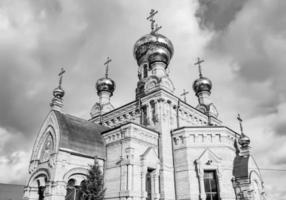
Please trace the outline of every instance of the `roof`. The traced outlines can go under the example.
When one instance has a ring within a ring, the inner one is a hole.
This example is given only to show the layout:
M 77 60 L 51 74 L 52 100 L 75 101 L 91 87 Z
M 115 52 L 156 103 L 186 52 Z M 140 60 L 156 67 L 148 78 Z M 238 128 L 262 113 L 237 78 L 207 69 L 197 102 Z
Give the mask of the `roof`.
M 248 169 L 249 161 L 249 156 L 243 157 L 245 156 L 236 156 L 234 160 L 233 171 L 233 175 L 234 177 L 239 179 L 244 178 L 248 178 L 249 173 Z
M 0 192 L 1 200 L 21 200 L 23 199 L 24 191 L 24 187 L 23 185 L 7 184 L 0 183 Z
M 68 114 L 64 114 L 58 111 L 54 111 L 58 121 L 60 132 L 61 137 L 60 138 L 60 147 L 63 148 L 70 149 L 79 153 L 82 154 L 93 157 L 96 156 L 100 158 L 105 159 L 105 145 L 102 135 L 101 137 L 101 132 L 108 130 L 108 128 L 104 126 L 91 122 L 87 120 L 76 117 Z

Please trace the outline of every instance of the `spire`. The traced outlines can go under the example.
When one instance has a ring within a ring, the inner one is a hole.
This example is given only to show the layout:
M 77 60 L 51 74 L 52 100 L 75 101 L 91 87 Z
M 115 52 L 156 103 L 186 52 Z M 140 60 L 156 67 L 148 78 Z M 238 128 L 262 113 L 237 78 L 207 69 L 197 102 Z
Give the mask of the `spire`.
M 50 104 L 50 106 L 52 110 L 56 110 L 61 111 L 61 110 L 63 106 L 63 97 L 65 93 L 65 92 L 62 88 L 62 84 L 63 76 L 66 71 L 65 72 L 64 68 L 61 68 L 61 70 L 59 74 L 58 73 L 59 78 L 59 82 L 58 87 L 53 90 L 53 96 L 54 96 Z
M 156 34 L 162 27 L 163 26 L 159 26 L 157 25 L 159 24 L 155 23 L 154 16 L 159 12 L 154 10 L 154 9 L 151 9 L 151 10 L 148 17 L 146 19 L 150 21 L 151 22 L 150 26 L 151 24 L 151 34 Z
M 193 64 L 196 65 L 194 66 L 198 65 L 199 75 L 200 78 L 204 77 L 202 76 L 202 72 L 201 65 L 200 64 L 204 62 L 204 60 L 200 60 L 199 56 L 197 59 L 197 62 Z

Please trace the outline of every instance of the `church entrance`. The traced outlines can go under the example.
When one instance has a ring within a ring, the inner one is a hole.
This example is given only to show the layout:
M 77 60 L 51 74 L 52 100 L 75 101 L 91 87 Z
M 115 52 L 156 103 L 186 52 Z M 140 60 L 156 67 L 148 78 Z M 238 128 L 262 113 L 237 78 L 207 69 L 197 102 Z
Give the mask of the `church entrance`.
M 147 169 L 146 178 L 146 188 L 147 196 L 146 200 L 152 200 L 152 185 L 155 183 L 152 183 L 152 172 L 155 170 L 153 169 L 149 168 Z

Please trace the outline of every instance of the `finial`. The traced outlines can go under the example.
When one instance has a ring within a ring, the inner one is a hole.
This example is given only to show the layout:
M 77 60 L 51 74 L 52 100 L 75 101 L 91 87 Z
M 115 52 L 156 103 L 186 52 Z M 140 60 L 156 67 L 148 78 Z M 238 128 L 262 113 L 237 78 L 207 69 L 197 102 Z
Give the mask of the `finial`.
M 58 74 L 59 78 L 59 88 L 61 88 L 63 76 L 64 73 L 66 72 L 64 68 L 62 66 L 60 73 Z
M 189 92 L 184 89 L 183 88 L 183 93 L 180 95 L 184 97 L 184 102 L 186 102 L 187 98 L 186 100 L 186 96 Z
M 237 118 L 239 122 L 240 127 L 241 135 L 244 135 L 242 123 L 243 120 L 241 118 L 239 113 L 237 117 Z
M 155 25 L 155 23 L 154 16 L 159 12 L 154 10 L 155 9 L 151 9 L 151 10 L 148 17 L 146 19 L 150 21 L 151 23 L 151 34 L 154 34 L 158 32 L 156 31 L 159 31 L 162 27 L 163 26 L 158 26 L 157 22 Z
M 65 93 L 65 92 L 62 88 L 62 83 L 63 75 L 66 71 L 65 72 L 64 68 L 61 68 L 61 70 L 59 74 L 58 73 L 59 79 L 59 83 L 58 87 L 53 90 L 53 96 L 54 96 L 50 104 L 51 108 L 54 110 L 56 110 L 61 111 L 61 110 L 63 106 L 63 97 Z
M 108 56 L 107 59 L 105 63 L 103 64 L 106 66 L 106 70 L 105 77 L 108 78 L 109 62 L 110 63 L 112 61 Z
M 201 78 L 202 77 L 202 73 L 201 66 L 200 64 L 204 62 L 204 60 L 201 60 L 198 56 L 197 61 L 198 62 L 194 63 L 194 65 L 198 65 L 199 71 L 199 77 Z

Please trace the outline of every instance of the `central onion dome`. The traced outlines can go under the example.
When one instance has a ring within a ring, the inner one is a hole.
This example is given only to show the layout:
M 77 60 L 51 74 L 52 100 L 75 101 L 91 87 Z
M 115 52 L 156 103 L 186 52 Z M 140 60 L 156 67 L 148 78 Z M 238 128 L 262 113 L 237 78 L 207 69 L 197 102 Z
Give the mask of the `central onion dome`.
M 212 88 L 212 83 L 208 78 L 204 77 L 201 76 L 201 77 L 194 81 L 193 85 L 193 89 L 195 92 L 197 96 L 200 92 L 205 91 L 210 93 Z
M 115 89 L 115 82 L 111 79 L 107 77 L 105 77 L 98 79 L 98 81 L 96 82 L 96 86 L 97 92 L 98 94 L 103 91 L 109 92 L 111 95 L 112 96 Z
M 144 62 L 148 62 L 151 64 L 155 62 L 163 62 L 166 64 L 166 68 L 168 66 L 169 62 L 172 57 L 174 52 L 174 48 L 173 45 L 170 40 L 166 37 L 160 34 L 156 33 L 152 33 L 145 35 L 138 40 L 135 44 L 133 53 L 138 65 L 139 65 Z

